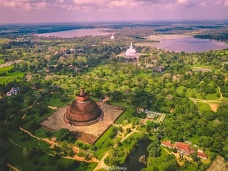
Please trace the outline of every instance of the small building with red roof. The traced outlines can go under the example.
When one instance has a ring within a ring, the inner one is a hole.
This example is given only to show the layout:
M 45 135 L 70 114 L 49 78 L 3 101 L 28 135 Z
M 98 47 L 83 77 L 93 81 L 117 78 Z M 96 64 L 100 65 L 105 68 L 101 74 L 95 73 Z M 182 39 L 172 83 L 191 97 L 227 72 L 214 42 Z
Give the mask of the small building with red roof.
M 190 154 L 194 152 L 190 147 L 190 145 L 182 142 L 177 142 L 174 144 L 174 148 L 176 148 L 178 152 L 189 155 Z
M 198 150 L 197 153 L 197 157 L 204 159 L 207 159 L 208 157 L 202 150 Z
M 172 149 L 173 147 L 172 143 L 170 142 L 172 141 L 164 141 L 160 143 L 162 144 L 161 145 L 168 148 Z

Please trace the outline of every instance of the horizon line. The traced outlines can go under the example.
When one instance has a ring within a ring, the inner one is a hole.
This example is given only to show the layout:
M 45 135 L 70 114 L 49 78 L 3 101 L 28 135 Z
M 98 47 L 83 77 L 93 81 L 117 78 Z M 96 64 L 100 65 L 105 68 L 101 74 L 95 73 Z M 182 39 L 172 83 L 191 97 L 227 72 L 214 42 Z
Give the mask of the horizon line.
M 91 23 L 96 24 L 115 23 L 121 23 L 121 24 L 125 22 L 126 23 L 130 23 L 134 22 L 141 23 L 156 22 L 154 23 L 164 22 L 168 23 L 181 22 L 228 22 L 228 19 L 160 19 L 158 20 L 109 20 L 91 21 L 70 21 L 64 22 L 66 21 L 52 22 L 28 22 L 14 23 L 16 22 L 8 23 L 0 23 L 0 25 L 30 25 L 47 24 L 70 24 L 83 23 L 87 24 Z

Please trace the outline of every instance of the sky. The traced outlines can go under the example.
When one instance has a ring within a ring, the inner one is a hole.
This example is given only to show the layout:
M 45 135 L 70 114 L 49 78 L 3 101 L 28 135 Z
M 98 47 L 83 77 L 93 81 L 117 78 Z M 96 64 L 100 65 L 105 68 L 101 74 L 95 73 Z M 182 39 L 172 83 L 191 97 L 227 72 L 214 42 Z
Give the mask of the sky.
M 0 0 L 0 24 L 13 23 L 30 23 L 63 22 L 95 21 L 115 21 L 138 20 L 143 20 L 158 21 L 163 20 L 167 21 L 174 20 L 219 20 L 228 19 L 228 0 Z

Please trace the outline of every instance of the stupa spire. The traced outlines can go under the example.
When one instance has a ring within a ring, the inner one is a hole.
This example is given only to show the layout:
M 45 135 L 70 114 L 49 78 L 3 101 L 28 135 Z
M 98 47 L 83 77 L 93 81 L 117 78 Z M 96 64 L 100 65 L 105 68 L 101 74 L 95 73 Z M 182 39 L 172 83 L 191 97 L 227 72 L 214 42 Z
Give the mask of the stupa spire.
M 132 41 L 129 48 L 129 49 L 133 49 Z

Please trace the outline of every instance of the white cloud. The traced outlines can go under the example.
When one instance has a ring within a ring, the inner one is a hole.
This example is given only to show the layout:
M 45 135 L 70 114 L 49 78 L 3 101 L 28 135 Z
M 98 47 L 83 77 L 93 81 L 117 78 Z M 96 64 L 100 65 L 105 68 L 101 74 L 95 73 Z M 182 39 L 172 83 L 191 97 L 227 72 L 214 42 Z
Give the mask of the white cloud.
M 225 0 L 223 4 L 224 4 L 225 7 L 228 7 L 228 0 Z
M 180 4 L 187 4 L 188 2 L 188 0 L 178 0 L 176 1 Z
M 75 4 L 78 5 L 88 5 L 97 4 L 101 4 L 105 3 L 105 0 L 74 0 Z

